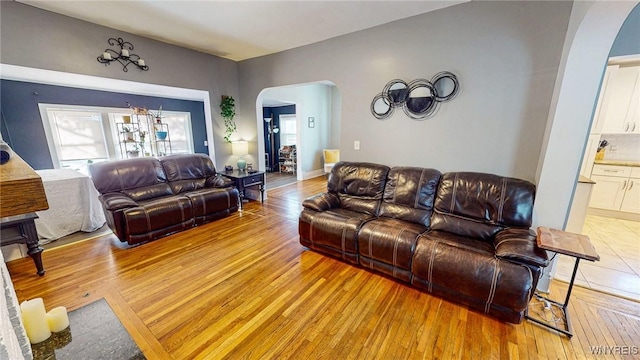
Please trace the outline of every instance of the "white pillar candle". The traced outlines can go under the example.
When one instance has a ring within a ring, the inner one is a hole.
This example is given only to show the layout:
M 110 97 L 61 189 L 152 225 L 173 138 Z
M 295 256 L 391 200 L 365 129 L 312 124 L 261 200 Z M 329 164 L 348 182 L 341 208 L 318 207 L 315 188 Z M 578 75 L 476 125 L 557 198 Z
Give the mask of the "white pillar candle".
M 128 57 L 129 55 L 129 51 L 126 49 L 122 49 L 121 51 L 121 55 L 124 56 Z
M 42 298 L 36 298 L 31 300 L 26 301 L 21 304 L 22 317 L 26 332 L 29 339 L 32 344 L 39 343 L 47 339 L 52 335 L 48 325 L 46 315 L 44 304 Z
M 49 311 L 46 315 L 46 317 L 50 331 L 53 332 L 59 332 L 65 329 L 69 326 L 69 320 L 66 308 L 62 306 L 53 309 Z
M 143 66 L 145 66 L 145 61 L 143 59 L 139 59 L 138 64 L 138 65 Z
M 102 56 L 103 58 L 103 59 L 107 60 L 111 60 L 112 58 L 110 54 L 111 53 L 105 52 L 104 52 Z

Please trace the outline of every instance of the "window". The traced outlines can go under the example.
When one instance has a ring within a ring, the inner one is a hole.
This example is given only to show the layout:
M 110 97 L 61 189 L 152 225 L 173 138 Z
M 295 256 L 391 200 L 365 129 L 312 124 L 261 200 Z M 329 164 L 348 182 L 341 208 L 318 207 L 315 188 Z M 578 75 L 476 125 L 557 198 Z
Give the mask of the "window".
M 144 142 L 138 142 L 138 146 L 142 148 L 144 153 L 164 154 L 193 153 L 193 146 L 190 113 L 186 112 L 162 111 L 162 122 L 168 124 L 169 132 L 166 142 L 155 142 L 154 126 L 152 122 L 147 123 L 147 117 L 133 115 L 131 109 L 125 108 L 102 108 L 98 107 L 40 104 L 40 110 L 53 163 L 55 168 L 70 168 L 88 174 L 88 164 L 106 160 L 127 158 L 127 148 L 123 143 L 117 123 L 124 123 L 124 116 L 130 116 L 134 122 L 138 119 L 140 131 L 147 131 Z M 151 146 L 157 146 L 151 151 Z
M 295 115 L 280 115 L 279 121 L 280 123 L 280 136 L 281 146 L 296 145 L 296 126 L 297 121 Z

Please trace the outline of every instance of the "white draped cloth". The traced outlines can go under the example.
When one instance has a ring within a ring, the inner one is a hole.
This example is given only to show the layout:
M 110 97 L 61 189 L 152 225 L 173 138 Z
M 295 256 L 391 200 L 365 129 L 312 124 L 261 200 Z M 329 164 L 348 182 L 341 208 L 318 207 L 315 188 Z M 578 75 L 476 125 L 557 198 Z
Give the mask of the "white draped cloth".
M 106 220 L 101 204 L 98 198 L 99 194 L 95 188 L 91 179 L 87 176 L 74 170 L 66 169 L 36 170 L 42 179 L 49 206 L 48 210 L 35 212 L 40 217 L 34 221 L 41 245 L 78 231 L 91 232 L 97 230 L 105 224 Z

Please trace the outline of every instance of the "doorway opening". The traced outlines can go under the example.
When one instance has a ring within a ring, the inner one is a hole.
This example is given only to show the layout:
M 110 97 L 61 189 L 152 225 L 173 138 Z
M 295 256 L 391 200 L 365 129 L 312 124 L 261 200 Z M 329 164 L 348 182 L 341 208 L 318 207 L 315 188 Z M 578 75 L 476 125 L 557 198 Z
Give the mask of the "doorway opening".
M 266 172 L 267 192 L 271 189 L 295 182 L 323 175 L 322 150 L 328 148 L 339 148 L 340 130 L 341 96 L 337 87 L 330 81 L 317 82 L 263 89 L 257 97 L 256 104 L 259 170 Z
M 277 101 L 270 100 L 263 102 L 263 116 L 264 120 L 263 127 L 264 136 L 265 166 L 267 181 L 272 189 L 292 183 L 297 181 L 297 124 L 296 105 Z

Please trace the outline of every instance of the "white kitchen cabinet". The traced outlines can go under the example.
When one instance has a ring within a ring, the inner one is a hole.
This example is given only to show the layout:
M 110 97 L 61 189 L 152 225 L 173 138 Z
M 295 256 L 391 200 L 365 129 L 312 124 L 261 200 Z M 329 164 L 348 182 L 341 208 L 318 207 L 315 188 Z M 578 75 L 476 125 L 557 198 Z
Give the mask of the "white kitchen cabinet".
M 589 207 L 611 210 L 619 211 L 623 200 L 628 178 L 624 178 L 609 176 L 592 175 L 591 178 L 596 184 L 593 189 Z
M 604 109 L 607 102 L 604 101 L 610 81 L 612 73 L 616 73 L 619 67 L 618 65 L 611 65 L 606 68 L 597 102 L 596 109 L 594 114 L 594 118 L 591 127 L 590 134 L 600 134 L 602 130 L 603 125 L 606 111 Z
M 589 206 L 595 208 L 640 214 L 640 168 L 636 167 L 618 166 L 604 165 L 596 164 L 593 168 L 591 179 L 596 183 L 593 189 Z
M 602 102 L 599 114 L 602 124 L 601 133 L 640 133 L 639 109 L 638 105 L 640 101 L 640 66 L 619 67 L 617 65 L 608 67 L 609 75 L 607 85 L 602 94 Z
M 621 211 L 635 213 L 640 213 L 640 178 L 630 178 L 627 184 L 623 200 L 620 209 Z

